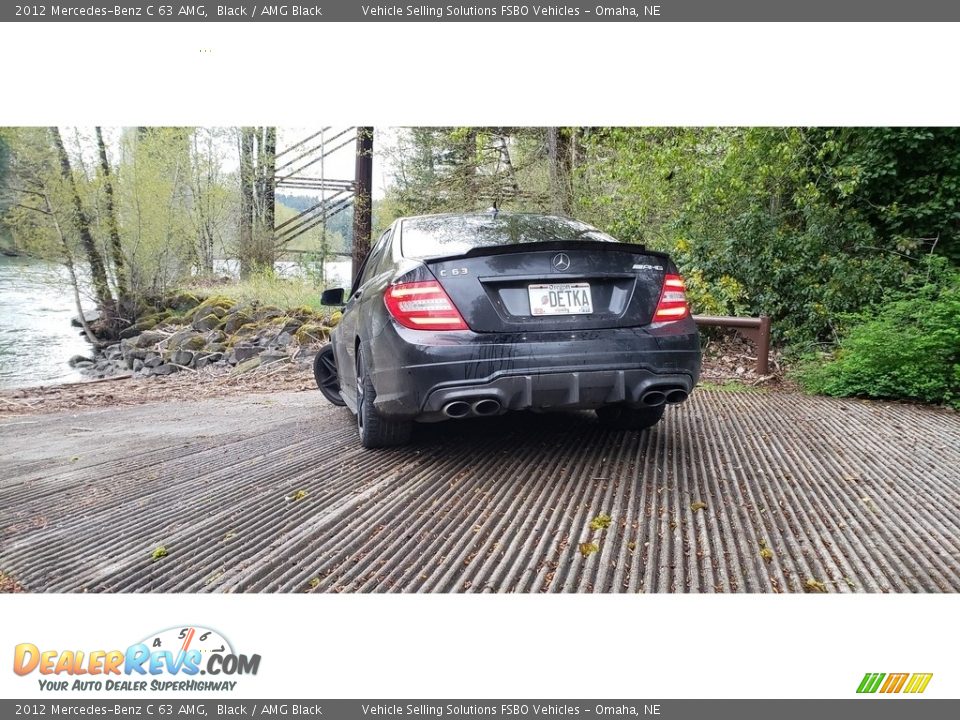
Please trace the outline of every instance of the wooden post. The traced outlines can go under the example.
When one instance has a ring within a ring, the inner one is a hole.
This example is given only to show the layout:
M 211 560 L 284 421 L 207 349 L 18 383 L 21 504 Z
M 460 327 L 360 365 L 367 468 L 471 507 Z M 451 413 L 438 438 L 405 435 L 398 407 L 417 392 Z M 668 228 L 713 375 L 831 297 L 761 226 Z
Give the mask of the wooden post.
M 758 349 L 757 371 L 759 375 L 764 376 L 769 375 L 769 357 L 770 335 L 770 317 L 763 314 L 760 318 L 760 324 L 757 343 Z
M 372 227 L 372 185 L 373 127 L 358 127 L 357 132 L 353 221 L 353 236 L 351 276 L 355 278 L 364 259 L 369 251 Z

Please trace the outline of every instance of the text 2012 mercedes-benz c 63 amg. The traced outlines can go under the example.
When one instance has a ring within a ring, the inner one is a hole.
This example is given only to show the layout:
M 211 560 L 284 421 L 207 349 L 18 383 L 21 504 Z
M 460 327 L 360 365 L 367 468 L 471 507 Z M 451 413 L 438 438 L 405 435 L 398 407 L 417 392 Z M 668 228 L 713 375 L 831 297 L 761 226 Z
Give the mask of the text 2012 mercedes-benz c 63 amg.
M 408 441 L 413 423 L 498 415 L 513 410 L 594 409 L 601 422 L 620 429 L 643 429 L 660 421 L 666 405 L 684 402 L 698 380 L 701 359 L 698 334 L 685 297 L 683 281 L 668 256 L 621 242 L 586 224 L 560 217 L 491 212 L 483 214 L 418 216 L 398 219 L 381 235 L 361 267 L 351 290 L 325 290 L 323 304 L 346 306 L 329 344 L 317 357 L 314 367 L 320 389 L 332 403 L 345 404 L 356 414 L 362 444 L 367 447 L 398 445 Z

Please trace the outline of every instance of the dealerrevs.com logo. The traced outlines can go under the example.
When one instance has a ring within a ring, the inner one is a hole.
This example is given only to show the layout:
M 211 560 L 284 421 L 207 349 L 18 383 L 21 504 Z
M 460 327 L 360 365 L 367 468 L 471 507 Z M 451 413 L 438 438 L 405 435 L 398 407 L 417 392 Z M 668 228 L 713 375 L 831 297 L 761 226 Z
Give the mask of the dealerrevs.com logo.
M 237 684 L 236 676 L 257 675 L 261 659 L 259 654 L 237 654 L 228 640 L 215 630 L 197 626 L 171 628 L 152 634 L 122 650 L 66 650 L 42 649 L 31 643 L 22 643 L 15 646 L 13 669 L 17 675 L 28 676 L 37 673 L 40 690 L 50 691 L 233 691 Z

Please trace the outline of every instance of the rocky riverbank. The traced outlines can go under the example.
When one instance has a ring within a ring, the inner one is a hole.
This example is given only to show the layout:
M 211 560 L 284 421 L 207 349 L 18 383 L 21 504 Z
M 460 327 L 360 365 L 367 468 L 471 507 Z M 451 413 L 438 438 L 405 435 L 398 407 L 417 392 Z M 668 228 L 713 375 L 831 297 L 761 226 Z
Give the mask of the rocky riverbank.
M 322 313 L 306 307 L 285 310 L 274 306 L 238 303 L 227 297 L 216 295 L 202 300 L 189 293 L 180 293 L 164 301 L 160 309 L 141 318 L 137 323 L 122 331 L 120 341 L 103 347 L 95 356 L 74 356 L 69 363 L 87 377 L 100 379 L 132 374 L 137 377 L 167 376 L 184 371 L 198 371 L 211 366 L 229 367 L 233 374 L 245 373 L 263 366 L 303 359 L 304 351 L 328 340 L 330 331 L 340 319 L 340 312 Z

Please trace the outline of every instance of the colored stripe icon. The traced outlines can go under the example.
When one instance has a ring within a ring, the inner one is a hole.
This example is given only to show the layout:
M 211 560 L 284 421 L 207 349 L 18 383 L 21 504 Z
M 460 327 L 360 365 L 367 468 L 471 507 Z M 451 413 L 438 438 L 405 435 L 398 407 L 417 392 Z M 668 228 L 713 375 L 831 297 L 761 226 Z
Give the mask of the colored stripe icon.
M 889 694 L 895 693 L 916 694 L 923 693 L 932 678 L 933 673 L 893 673 L 889 674 L 881 673 L 866 673 L 857 689 L 857 694 L 870 694 L 874 693 Z

